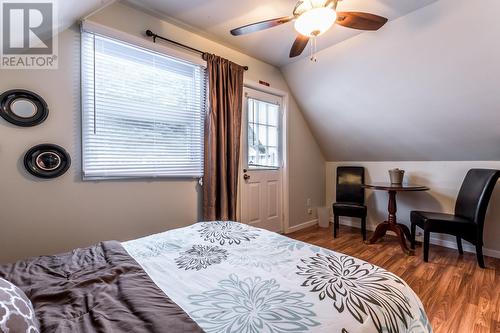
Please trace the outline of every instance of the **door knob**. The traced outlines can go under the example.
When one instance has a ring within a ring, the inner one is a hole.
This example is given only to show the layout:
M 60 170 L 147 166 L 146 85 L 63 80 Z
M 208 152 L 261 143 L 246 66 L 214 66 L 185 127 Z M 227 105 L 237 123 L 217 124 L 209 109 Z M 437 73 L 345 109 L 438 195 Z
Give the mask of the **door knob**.
M 243 178 L 246 180 L 250 179 L 250 176 L 246 174 L 245 175 L 244 173 Z

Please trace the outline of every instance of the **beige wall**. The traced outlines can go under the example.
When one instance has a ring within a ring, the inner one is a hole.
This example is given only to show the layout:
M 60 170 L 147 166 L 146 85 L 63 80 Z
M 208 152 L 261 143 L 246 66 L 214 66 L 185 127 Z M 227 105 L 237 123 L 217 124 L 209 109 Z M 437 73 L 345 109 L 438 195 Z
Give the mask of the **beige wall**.
M 329 205 L 335 201 L 335 183 L 337 166 L 348 165 L 364 166 L 366 170 L 366 182 L 385 182 L 389 180 L 388 170 L 397 167 L 405 170 L 405 181 L 416 184 L 429 186 L 431 190 L 427 192 L 399 193 L 397 198 L 398 208 L 397 214 L 399 222 L 409 225 L 409 216 L 410 210 L 424 210 L 440 212 L 453 213 L 456 197 L 466 173 L 470 168 L 483 168 L 500 169 L 500 162 L 494 161 L 484 162 L 476 161 L 456 162 L 406 162 L 328 162 L 326 168 L 326 181 L 327 185 L 326 198 Z M 494 190 L 487 213 L 484 232 L 485 254 L 491 256 L 500 257 L 500 211 L 500 182 Z M 368 207 L 368 217 L 367 226 L 370 230 L 374 230 L 375 226 L 387 217 L 387 193 L 379 191 L 366 191 L 366 203 Z M 431 242 L 445 246 L 455 247 L 455 238 L 445 235 L 431 234 Z M 359 226 L 359 222 L 348 218 L 341 218 L 343 223 Z M 470 246 L 464 246 L 466 250 L 472 251 L 474 249 Z
M 297 228 L 293 228 L 317 219 L 317 207 L 325 205 L 325 196 L 319 191 L 325 191 L 325 160 L 319 146 L 311 144 L 311 142 L 316 142 L 312 133 L 308 128 L 304 129 L 307 124 L 301 112 L 295 112 L 291 117 L 289 125 L 289 141 L 290 151 L 289 155 L 290 173 L 290 205 L 289 209 L 290 220 L 290 224 L 292 231 Z M 308 214 L 307 199 L 311 201 L 312 214 Z M 292 109 L 297 108 L 294 100 L 292 104 Z
M 125 240 L 193 223 L 199 219 L 200 189 L 196 181 L 166 180 L 154 180 L 81 182 L 80 137 L 80 112 L 79 33 L 77 27 L 65 31 L 59 35 L 59 69 L 54 71 L 0 70 L 0 91 L 17 88 L 33 90 L 45 98 L 50 108 L 50 115 L 46 122 L 34 128 L 18 128 L 0 119 L 0 262 L 7 262 L 29 256 L 55 253 L 109 239 Z M 313 207 L 324 203 L 324 159 L 294 99 L 290 96 L 289 120 L 290 170 L 290 225 L 297 225 L 314 218 L 306 213 L 305 205 L 307 198 L 311 198 Z M 219 44 L 121 4 L 114 4 L 91 18 L 95 22 L 138 36 L 148 28 L 201 49 L 217 54 L 250 67 L 245 80 L 266 80 L 274 88 L 289 92 L 288 88 L 279 70 L 274 67 Z M 22 166 L 22 157 L 27 148 L 42 142 L 56 143 L 66 148 L 73 158 L 73 163 L 68 173 L 58 179 L 48 181 L 36 179 L 25 172 Z
M 289 128 L 288 143 L 290 148 L 289 155 L 290 170 L 289 174 L 290 184 L 289 203 L 290 209 L 289 214 L 290 226 L 294 226 L 313 220 L 317 218 L 316 207 L 324 205 L 324 166 L 325 161 L 322 153 L 282 75 L 280 70 L 275 67 L 227 47 L 166 22 L 152 17 L 123 4 L 116 4 L 107 8 L 90 19 L 93 21 L 138 36 L 142 36 L 146 28 L 175 40 L 179 40 L 200 49 L 218 54 L 240 64 L 250 66 L 245 75 L 245 80 L 255 82 L 262 80 L 270 83 L 271 87 L 289 93 Z M 311 205 L 313 209 L 313 214 L 309 215 L 306 207 L 307 199 L 311 199 Z M 132 21 L 123 20 L 122 17 L 135 17 Z

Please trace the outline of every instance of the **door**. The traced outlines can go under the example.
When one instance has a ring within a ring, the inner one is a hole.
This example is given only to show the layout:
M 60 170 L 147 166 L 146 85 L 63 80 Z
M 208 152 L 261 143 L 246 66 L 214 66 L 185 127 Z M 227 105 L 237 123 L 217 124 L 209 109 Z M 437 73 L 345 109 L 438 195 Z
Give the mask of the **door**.
M 242 162 L 240 179 L 241 199 L 241 221 L 250 225 L 276 232 L 283 232 L 283 226 L 282 155 L 282 126 L 283 122 L 282 97 L 247 88 L 244 89 L 244 102 L 242 122 Z

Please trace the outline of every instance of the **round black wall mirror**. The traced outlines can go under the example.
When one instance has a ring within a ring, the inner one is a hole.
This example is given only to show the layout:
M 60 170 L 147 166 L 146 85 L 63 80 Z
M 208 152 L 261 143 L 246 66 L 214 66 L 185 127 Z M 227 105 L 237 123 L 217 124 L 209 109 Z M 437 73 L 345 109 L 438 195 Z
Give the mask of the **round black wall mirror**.
M 0 116 L 9 122 L 15 125 L 25 127 L 29 127 L 37 125 L 45 121 L 48 116 L 49 110 L 46 102 L 38 95 L 32 92 L 25 90 L 17 89 L 7 91 L 0 96 Z
M 46 179 L 59 177 L 65 173 L 69 168 L 71 164 L 71 158 L 65 149 L 57 145 L 51 144 L 41 144 L 32 148 L 25 154 L 24 161 L 25 167 L 29 173 L 37 177 Z

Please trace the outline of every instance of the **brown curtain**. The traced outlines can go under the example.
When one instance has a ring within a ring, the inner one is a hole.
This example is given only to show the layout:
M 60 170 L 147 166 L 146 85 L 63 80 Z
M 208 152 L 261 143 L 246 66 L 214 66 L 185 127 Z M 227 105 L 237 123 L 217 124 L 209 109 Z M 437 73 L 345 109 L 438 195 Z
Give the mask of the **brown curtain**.
M 209 84 L 209 108 L 205 123 L 205 141 L 203 191 L 203 217 L 205 221 L 216 220 L 236 220 L 238 174 L 240 151 L 241 121 L 243 90 L 243 78 L 244 68 L 227 60 L 214 55 L 206 55 Z

